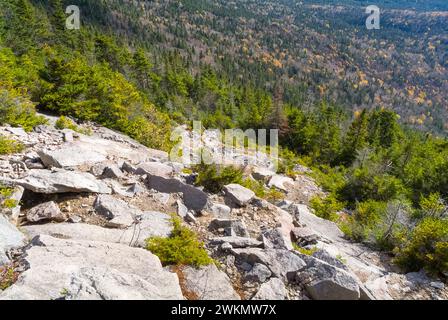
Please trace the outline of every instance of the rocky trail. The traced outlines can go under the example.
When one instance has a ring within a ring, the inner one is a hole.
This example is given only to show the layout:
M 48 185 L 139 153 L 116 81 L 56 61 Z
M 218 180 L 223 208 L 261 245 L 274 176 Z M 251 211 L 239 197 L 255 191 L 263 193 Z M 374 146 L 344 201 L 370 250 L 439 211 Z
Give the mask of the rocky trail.
M 18 206 L 2 209 L 0 216 L 0 267 L 14 272 L 15 278 L 11 285 L 0 292 L 0 299 L 289 299 L 448 299 L 448 290 L 442 282 L 428 277 L 423 272 L 402 274 L 389 264 L 390 257 L 346 240 L 335 223 L 316 217 L 307 205 L 312 195 L 324 193 L 305 172 L 294 179 L 273 173 L 263 163 L 246 168 L 252 177 L 283 192 L 286 199 L 275 204 L 256 197 L 252 191 L 239 185 L 227 185 L 221 194 L 209 194 L 191 184 L 192 174 L 187 172 L 182 164 L 170 162 L 167 153 L 147 148 L 123 135 L 105 128 L 89 124 L 93 134 L 88 136 L 69 130 L 58 130 L 51 124 L 28 133 L 20 128 L 0 127 L 0 133 L 22 142 L 27 147 L 23 153 L 0 157 L 0 183 L 15 190 L 8 198 L 17 200 Z M 159 258 L 144 248 L 146 239 L 156 236 L 168 237 L 172 231 L 171 218 L 172 212 L 181 217 L 186 225 L 197 233 L 206 246 L 208 254 L 218 263 L 199 268 L 162 266 Z M 293 243 L 310 250 L 309 256 L 294 249 Z

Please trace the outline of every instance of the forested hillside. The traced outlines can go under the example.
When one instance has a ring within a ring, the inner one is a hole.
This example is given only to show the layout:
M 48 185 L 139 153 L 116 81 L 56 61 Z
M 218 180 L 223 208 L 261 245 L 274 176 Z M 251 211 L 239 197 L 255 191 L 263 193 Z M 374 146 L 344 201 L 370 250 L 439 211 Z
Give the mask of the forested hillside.
M 0 122 L 32 128 L 44 120 L 34 114 L 34 109 L 71 116 L 82 121 L 93 121 L 125 133 L 148 146 L 168 150 L 171 127 L 200 118 L 207 127 L 278 128 L 283 149 L 282 173 L 294 175 L 294 162 L 299 161 L 314 168 L 314 175 L 330 194 L 326 199 L 314 199 L 313 204 L 317 214 L 328 219 L 339 220 L 337 213 L 345 207 L 348 214 L 341 221 L 348 237 L 395 252 L 401 265 L 412 271 L 425 266 L 434 273 L 447 271 L 448 227 L 446 217 L 446 200 L 448 196 L 448 143 L 444 137 L 447 115 L 447 45 L 447 12 L 426 12 L 427 8 L 418 6 L 412 12 L 389 7 L 384 14 L 381 31 L 366 31 L 364 10 L 351 0 L 346 6 L 321 5 L 306 1 L 299 3 L 288 1 L 166 1 L 84 0 L 62 1 L 0 0 Z M 65 30 L 65 4 L 80 5 L 82 28 L 78 30 Z M 444 10 L 443 3 L 435 1 L 435 9 Z

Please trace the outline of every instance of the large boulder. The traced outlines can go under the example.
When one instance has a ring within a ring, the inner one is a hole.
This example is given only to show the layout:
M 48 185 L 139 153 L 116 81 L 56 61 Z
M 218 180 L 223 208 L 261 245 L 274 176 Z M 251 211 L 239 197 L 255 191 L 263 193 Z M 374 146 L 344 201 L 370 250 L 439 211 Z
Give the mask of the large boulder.
M 22 229 L 27 236 L 31 238 L 41 234 L 77 240 L 84 240 L 126 244 L 132 246 L 144 247 L 146 239 L 153 237 L 168 237 L 172 230 L 172 225 L 170 222 L 170 216 L 166 214 L 158 212 L 145 212 L 141 215 L 139 223 L 126 229 L 116 229 L 104 228 L 99 226 L 81 223 L 68 223 L 48 224 L 27 226 L 23 226 Z
M 39 150 L 38 153 L 39 156 L 44 165 L 48 168 L 57 167 L 55 168 L 75 167 L 88 164 L 92 165 L 98 163 L 102 162 L 107 160 L 107 157 L 103 154 L 97 152 L 94 148 L 90 149 L 81 147 L 76 144 L 72 144 L 56 150 Z
M 92 175 L 88 173 L 79 172 L 64 170 L 59 170 L 55 171 L 34 169 L 28 172 L 28 176 L 22 179 L 11 181 L 27 189 L 36 193 L 50 194 L 61 193 L 68 193 L 72 192 L 76 193 L 85 192 L 91 193 L 110 194 L 112 190 L 103 182 L 98 180 Z
M 25 236 L 12 224 L 2 215 L 0 213 L 0 266 L 9 262 L 9 260 L 6 254 L 7 251 L 16 248 L 18 248 L 24 245 Z
M 192 267 L 187 267 L 182 270 L 184 281 L 183 285 L 185 290 L 196 296 L 198 300 L 241 300 L 240 296 L 235 291 L 227 275 L 221 271 L 213 264 L 196 269 Z
M 284 282 L 277 278 L 272 278 L 267 282 L 262 284 L 256 295 L 253 298 L 253 300 L 283 300 L 287 299 L 287 292 Z
M 244 187 L 238 184 L 231 184 L 224 186 L 224 189 L 226 196 L 231 202 L 236 204 L 240 206 L 243 206 L 250 202 L 255 196 L 255 193 L 251 190 Z
M 308 257 L 307 269 L 297 272 L 297 281 L 303 285 L 310 296 L 316 300 L 359 300 L 361 296 L 358 281 L 352 274 L 345 270 L 338 268 L 323 261 L 312 257 Z
M 152 175 L 148 175 L 146 182 L 148 188 L 153 189 L 159 192 L 172 194 L 173 193 L 182 193 L 184 203 L 190 211 L 191 210 L 197 211 L 199 212 L 205 208 L 207 204 L 208 198 L 207 194 L 199 189 L 192 186 L 184 183 L 178 179 L 170 178 L 165 178 L 160 176 Z
M 46 202 L 38 205 L 32 208 L 27 212 L 26 217 L 29 222 L 54 221 L 61 222 L 65 220 L 65 218 L 60 209 L 58 205 L 55 202 L 51 201 L 50 202 Z
M 119 244 L 87 241 L 64 240 L 42 235 L 33 239 L 30 245 L 26 247 L 22 263 L 27 266 L 27 270 L 21 274 L 17 282 L 0 294 L 0 300 L 37 300 L 72 299 L 139 299 L 156 300 L 183 299 L 177 276 L 163 268 L 158 258 L 148 251 Z

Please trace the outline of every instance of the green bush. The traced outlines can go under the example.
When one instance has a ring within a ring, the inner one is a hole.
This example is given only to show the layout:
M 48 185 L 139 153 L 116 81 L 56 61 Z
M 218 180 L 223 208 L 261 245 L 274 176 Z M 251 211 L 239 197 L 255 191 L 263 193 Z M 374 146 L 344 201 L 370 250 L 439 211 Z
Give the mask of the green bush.
M 208 255 L 203 243 L 198 240 L 196 235 L 193 231 L 182 225 L 181 220 L 177 217 L 173 216 L 172 220 L 173 230 L 169 238 L 157 237 L 151 238 L 146 240 L 146 248 L 159 257 L 163 265 L 191 265 L 197 267 L 213 263 L 213 261 Z
M 13 89 L 5 89 L 0 87 L 0 124 L 8 124 L 15 127 L 20 126 L 26 131 L 30 131 L 36 126 L 47 123 L 47 120 L 42 116 L 37 115 L 33 104 L 17 90 Z
M 92 134 L 91 130 L 87 129 L 81 128 L 75 124 L 75 122 L 68 118 L 64 116 L 62 116 L 55 122 L 55 127 L 60 130 L 67 129 L 69 129 L 79 133 L 87 135 L 91 135 Z
M 12 266 L 8 266 L 4 265 L 6 266 L 0 266 L 0 291 L 5 290 L 16 282 L 18 275 L 17 273 Z
M 9 139 L 3 136 L 0 136 L 0 155 L 4 155 L 16 153 L 19 153 L 24 150 L 25 146 L 21 143 L 11 139 Z
M 372 230 L 376 225 L 379 220 L 384 213 L 386 209 L 386 203 L 372 200 L 367 200 L 369 201 L 358 203 L 352 215 L 340 223 L 340 228 L 348 238 L 357 241 L 364 241 L 370 237 L 372 233 Z
M 394 261 L 408 272 L 424 269 L 433 274 L 443 273 L 448 272 L 448 220 L 429 217 L 424 219 L 415 227 L 407 241 L 401 247 L 396 249 L 396 257 Z
M 230 166 L 220 166 L 212 164 L 208 165 L 203 163 L 194 167 L 194 171 L 199 172 L 196 181 L 196 185 L 203 186 L 206 191 L 213 193 L 217 193 L 221 191 L 225 185 L 233 183 L 239 184 L 243 184 L 243 173 L 241 169 L 236 167 Z
M 322 218 L 327 220 L 336 221 L 338 218 L 337 212 L 341 210 L 345 207 L 345 204 L 338 201 L 332 194 L 331 194 L 325 198 L 321 198 L 318 196 L 313 197 L 310 201 L 310 204 L 316 215 Z

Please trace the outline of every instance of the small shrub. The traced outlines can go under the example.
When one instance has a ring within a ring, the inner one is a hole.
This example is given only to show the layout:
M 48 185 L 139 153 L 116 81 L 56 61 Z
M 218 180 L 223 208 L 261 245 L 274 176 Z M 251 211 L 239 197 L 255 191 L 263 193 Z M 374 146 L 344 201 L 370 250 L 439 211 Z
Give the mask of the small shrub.
M 11 209 L 16 207 L 18 204 L 17 200 L 13 199 L 7 199 L 3 201 L 2 206 L 5 208 Z
M 314 247 L 310 249 L 308 249 L 301 247 L 295 243 L 293 243 L 293 247 L 294 249 L 302 254 L 310 256 L 314 254 L 318 249 L 317 247 Z
M 423 220 L 414 228 L 410 235 L 409 239 L 405 242 L 403 246 L 395 250 L 396 254 L 395 262 L 404 269 L 409 272 L 424 269 L 430 273 L 435 274 L 448 272 L 448 220 L 429 217 Z
M 75 124 L 72 120 L 64 116 L 62 116 L 56 121 L 55 126 L 58 130 L 69 129 L 79 133 L 87 135 L 91 135 L 92 134 L 91 130 L 87 129 L 81 128 Z
M 367 239 L 371 234 L 373 229 L 381 217 L 384 213 L 386 209 L 386 203 L 370 200 L 365 202 L 357 203 L 357 204 L 352 216 L 347 217 L 347 218 L 339 224 L 340 228 L 348 238 L 356 241 L 361 242 Z
M 213 193 L 218 193 L 222 190 L 225 185 L 233 183 L 239 184 L 243 184 L 243 173 L 241 169 L 236 167 L 230 166 L 219 166 L 214 164 L 208 165 L 203 163 L 196 166 L 194 171 L 198 172 L 198 176 L 196 180 L 196 185 L 203 186 L 206 191 Z
M 10 188 L 0 185 L 0 196 L 4 198 L 8 198 L 9 197 L 13 194 L 14 190 L 15 189 Z
M 9 88 L 2 88 L 0 85 L 0 124 L 8 124 L 12 126 L 18 126 L 23 127 L 24 130 L 31 131 L 35 127 L 42 124 L 46 124 L 47 120 L 42 116 L 38 116 L 32 102 L 27 98 L 23 96 L 20 90 Z
M 4 290 L 14 284 L 17 280 L 18 275 L 13 266 L 0 266 L 0 290 Z
M 4 155 L 18 153 L 24 150 L 25 146 L 20 142 L 14 141 L 16 140 L 9 139 L 3 136 L 0 136 L 0 155 Z
M 318 196 L 313 197 L 310 201 L 311 206 L 317 216 L 327 220 L 336 221 L 338 218 L 337 212 L 341 210 L 345 207 L 344 203 L 339 202 L 332 194 L 323 199 Z
M 196 235 L 193 231 L 182 225 L 181 220 L 177 217 L 173 216 L 172 220 L 173 230 L 169 238 L 157 237 L 151 238 L 146 240 L 146 248 L 159 257 L 163 265 L 191 265 L 197 267 L 213 263 L 213 261 L 208 255 L 203 243 L 198 240 Z

